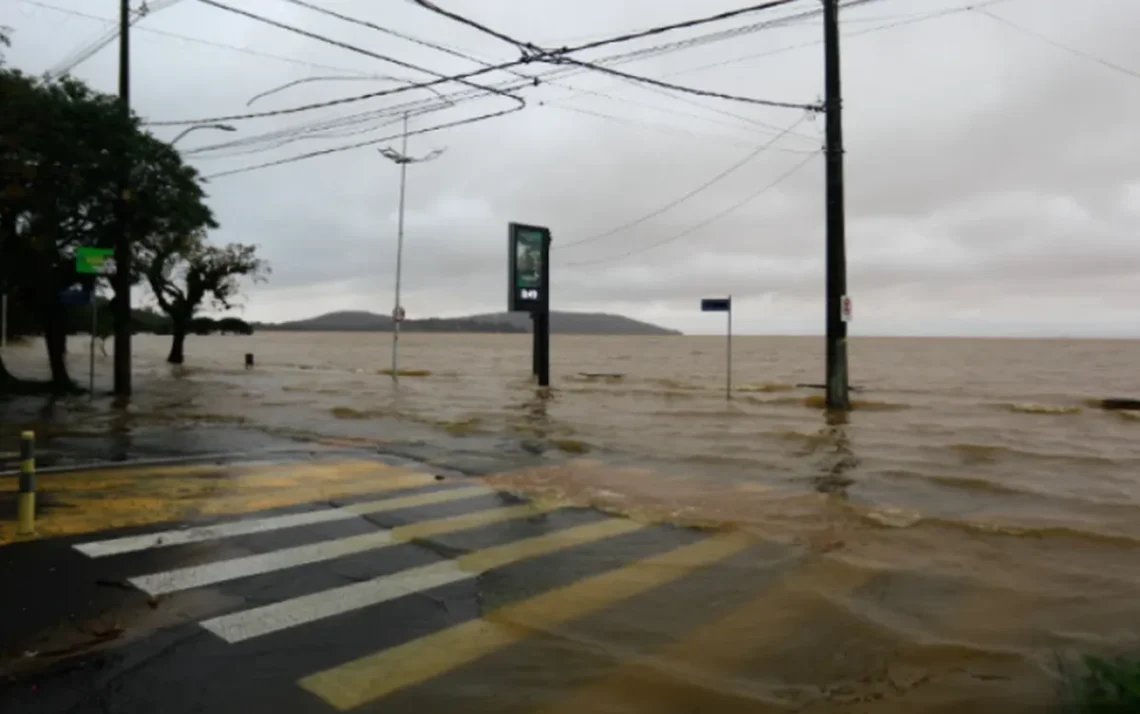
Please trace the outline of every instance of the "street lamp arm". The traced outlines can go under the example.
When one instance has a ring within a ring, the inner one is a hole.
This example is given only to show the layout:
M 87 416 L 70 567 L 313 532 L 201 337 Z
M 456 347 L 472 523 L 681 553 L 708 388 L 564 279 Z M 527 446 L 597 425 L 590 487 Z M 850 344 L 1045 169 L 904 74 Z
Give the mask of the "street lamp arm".
M 446 147 L 434 150 L 419 158 L 406 155 L 400 153 L 390 147 L 377 150 L 381 155 L 397 164 L 404 164 L 423 163 L 434 160 L 445 153 Z

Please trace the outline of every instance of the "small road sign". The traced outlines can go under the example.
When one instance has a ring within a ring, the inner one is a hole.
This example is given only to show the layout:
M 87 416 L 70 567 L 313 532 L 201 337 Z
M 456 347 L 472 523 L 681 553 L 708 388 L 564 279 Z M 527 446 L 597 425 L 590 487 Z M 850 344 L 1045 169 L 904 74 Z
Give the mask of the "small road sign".
M 405 317 L 405 309 L 401 306 L 397 306 L 393 311 L 392 317 L 393 321 L 398 323 L 404 321 Z
M 702 299 L 701 304 L 701 310 L 704 312 L 729 312 L 731 309 L 731 298 L 715 298 L 711 299 Z
M 853 315 L 853 310 L 851 298 L 845 295 L 841 299 L 841 318 L 843 322 L 851 322 Z
M 113 249 L 79 247 L 75 253 L 76 272 L 82 274 L 109 275 L 114 272 Z

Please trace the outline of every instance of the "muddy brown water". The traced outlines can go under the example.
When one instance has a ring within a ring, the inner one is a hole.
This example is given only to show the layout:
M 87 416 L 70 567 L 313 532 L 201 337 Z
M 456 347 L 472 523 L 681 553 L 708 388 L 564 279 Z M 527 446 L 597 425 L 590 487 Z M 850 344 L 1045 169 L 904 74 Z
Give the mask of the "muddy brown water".
M 191 337 L 187 369 L 165 366 L 166 338 L 137 337 L 137 395 L 127 417 L 100 401 L 73 400 L 72 428 L 94 434 L 154 423 L 234 425 L 381 448 L 496 477 L 515 487 L 664 521 L 748 529 L 799 552 L 804 566 L 755 597 L 771 599 L 762 630 L 725 638 L 719 655 L 735 648 L 742 654 L 701 674 L 684 701 L 735 711 L 733 702 L 773 702 L 808 711 L 956 711 L 967 704 L 978 711 L 1051 711 L 1058 698 L 1057 664 L 1076 652 L 1136 652 L 1140 642 L 1140 414 L 1100 410 L 1100 397 L 1139 397 L 1140 341 L 852 338 L 850 352 L 855 408 L 845 420 L 825 417 L 819 390 L 795 385 L 822 381 L 824 344 L 820 338 L 737 337 L 733 400 L 724 399 L 724 341 L 716 337 L 553 337 L 553 393 L 542 398 L 529 380 L 529 336 L 405 334 L 401 342 L 401 368 L 410 371 L 395 384 L 388 374 L 391 340 L 387 334 L 261 334 L 251 337 Z M 8 366 L 27 377 L 44 373 L 39 345 L 10 347 Z M 107 387 L 111 360 L 99 356 L 98 381 Z M 675 684 L 684 677 L 663 666 L 654 676 Z M 83 375 L 87 357 L 75 348 L 73 369 Z M 256 369 L 242 368 L 247 351 L 256 354 Z

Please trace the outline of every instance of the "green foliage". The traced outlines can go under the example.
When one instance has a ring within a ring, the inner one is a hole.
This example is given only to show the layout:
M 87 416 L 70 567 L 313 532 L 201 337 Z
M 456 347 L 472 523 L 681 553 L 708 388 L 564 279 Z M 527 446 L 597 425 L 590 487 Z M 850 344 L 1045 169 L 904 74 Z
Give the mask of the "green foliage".
M 1076 714 L 1134 714 L 1140 711 L 1140 659 L 1120 657 L 1108 659 L 1087 655 L 1083 660 L 1085 671 L 1071 678 L 1071 709 Z
M 208 334 L 220 328 L 208 319 L 194 320 L 195 313 L 204 306 L 230 310 L 240 293 L 240 277 L 248 277 L 256 281 L 263 280 L 269 271 L 268 265 L 258 257 L 254 246 L 231 244 L 219 247 L 208 244 L 201 233 L 188 234 L 168 234 L 150 243 L 146 259 L 145 275 L 160 307 L 171 319 L 174 338 L 168 361 L 180 365 L 184 360 L 183 342 L 187 333 Z M 248 335 L 252 330 L 244 323 L 236 330 Z
M 30 77 L 14 69 L 0 66 L 0 217 L 0 277 L 17 297 L 23 315 L 31 314 L 46 339 L 55 387 L 68 389 L 71 385 L 62 356 L 70 317 L 57 298 L 61 290 L 81 284 L 91 289 L 94 279 L 76 274 L 73 255 L 80 246 L 113 248 L 124 205 L 127 212 L 136 261 L 142 261 L 156 235 L 195 235 L 218 225 L 206 204 L 202 181 L 194 169 L 184 164 L 177 150 L 143 130 L 137 117 L 124 111 L 116 96 L 98 93 L 71 76 L 55 80 Z M 120 188 L 129 171 L 130 191 L 124 194 Z M 136 270 L 131 281 L 142 280 L 142 273 Z

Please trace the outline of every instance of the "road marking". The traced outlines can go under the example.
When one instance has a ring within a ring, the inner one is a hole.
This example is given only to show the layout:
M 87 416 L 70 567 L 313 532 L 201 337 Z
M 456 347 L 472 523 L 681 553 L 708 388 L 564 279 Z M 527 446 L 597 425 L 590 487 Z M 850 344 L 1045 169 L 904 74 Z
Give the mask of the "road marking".
M 689 573 L 740 552 L 752 543 L 741 534 L 711 538 L 592 577 L 553 591 L 492 611 L 485 616 L 301 679 L 298 684 L 340 710 L 347 710 L 370 702 L 406 687 L 426 681 L 556 625 L 593 613 L 682 577 Z
M 643 525 L 629 520 L 612 519 L 571 528 L 471 553 L 456 559 L 411 569 L 369 580 L 211 619 L 202 623 L 204 627 L 231 644 L 353 611 L 447 584 L 473 578 L 482 572 L 514 562 L 641 529 Z
M 632 657 L 610 672 L 608 676 L 541 710 L 541 714 L 575 714 L 579 712 L 627 709 L 635 702 L 637 711 L 662 711 L 679 705 L 678 685 L 692 691 L 699 687 L 691 683 L 708 673 L 732 671 L 739 662 L 763 652 L 779 653 L 786 639 L 811 626 L 820 606 L 819 599 L 842 597 L 868 582 L 876 571 L 856 568 L 825 558 L 783 576 L 760 594 L 695 630 L 688 636 L 673 642 L 657 654 Z M 717 699 L 710 696 L 707 702 L 684 702 L 696 712 L 703 705 L 710 711 L 716 710 Z
M 411 524 L 393 529 L 327 541 L 136 577 L 129 578 L 130 584 L 151 595 L 164 594 L 324 561 L 412 540 L 545 513 L 558 507 L 524 504 L 475 512 L 459 516 Z
M 326 509 L 259 519 L 231 522 L 208 526 L 171 530 L 141 535 L 77 544 L 75 549 L 93 558 L 97 558 L 137 551 L 212 540 L 355 518 L 363 515 L 419 506 L 442 503 L 485 495 L 493 492 L 482 486 L 474 486 L 374 501 L 333 509 Z M 377 484 L 377 492 L 407 488 L 403 483 Z

